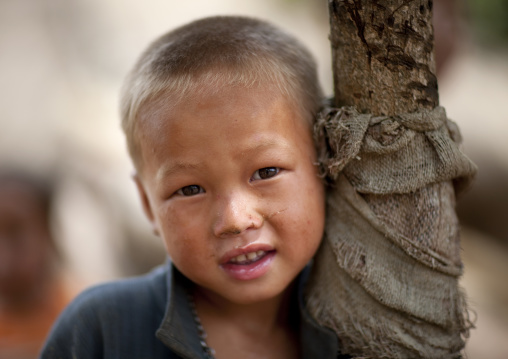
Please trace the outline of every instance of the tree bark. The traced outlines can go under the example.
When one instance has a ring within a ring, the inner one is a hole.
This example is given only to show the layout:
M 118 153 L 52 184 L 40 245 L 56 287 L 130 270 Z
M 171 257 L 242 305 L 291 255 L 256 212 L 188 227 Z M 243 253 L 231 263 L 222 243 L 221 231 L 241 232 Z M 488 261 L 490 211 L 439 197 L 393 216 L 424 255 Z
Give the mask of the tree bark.
M 409 1 L 397 0 L 335 0 L 330 2 L 331 40 L 334 78 L 335 106 L 352 105 L 361 112 L 371 113 L 375 115 L 391 115 L 412 112 L 422 108 L 431 109 L 439 104 L 437 83 L 433 49 L 432 1 L 428 0 Z

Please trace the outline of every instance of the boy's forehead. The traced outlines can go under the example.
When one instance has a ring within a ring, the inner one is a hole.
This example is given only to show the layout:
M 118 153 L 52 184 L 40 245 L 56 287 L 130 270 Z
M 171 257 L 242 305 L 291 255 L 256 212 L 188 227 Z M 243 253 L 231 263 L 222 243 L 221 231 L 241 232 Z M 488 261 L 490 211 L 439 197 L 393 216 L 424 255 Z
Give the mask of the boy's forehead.
M 292 97 L 277 84 L 271 83 L 254 84 L 249 86 L 234 84 L 212 84 L 196 81 L 184 91 L 179 92 L 167 90 L 145 104 L 139 111 L 140 122 L 155 121 L 159 122 L 158 126 L 164 127 L 173 119 L 178 120 L 178 115 L 193 116 L 200 116 L 207 112 L 220 110 L 226 114 L 243 111 L 254 115 L 251 117 L 255 120 L 255 114 L 263 111 L 276 99 L 286 102 L 285 111 L 292 111 L 292 117 L 296 117 L 308 122 L 302 108 L 297 102 L 298 100 Z M 238 118 L 239 122 L 248 118 Z
M 167 94 L 143 109 L 140 120 L 141 126 L 138 139 L 145 150 L 149 147 L 162 145 L 168 142 L 187 144 L 195 134 L 205 138 L 209 137 L 213 129 L 221 129 L 228 141 L 233 140 L 227 136 L 230 132 L 255 129 L 261 119 L 268 119 L 268 126 L 263 130 L 275 135 L 282 135 L 288 131 L 288 127 L 298 126 L 296 121 L 303 121 L 292 101 L 274 86 L 248 88 L 235 86 L 229 86 L 218 89 L 206 91 L 193 91 L 179 101 L 175 103 L 171 94 Z M 284 121 L 284 126 L 279 123 L 283 118 L 290 119 Z

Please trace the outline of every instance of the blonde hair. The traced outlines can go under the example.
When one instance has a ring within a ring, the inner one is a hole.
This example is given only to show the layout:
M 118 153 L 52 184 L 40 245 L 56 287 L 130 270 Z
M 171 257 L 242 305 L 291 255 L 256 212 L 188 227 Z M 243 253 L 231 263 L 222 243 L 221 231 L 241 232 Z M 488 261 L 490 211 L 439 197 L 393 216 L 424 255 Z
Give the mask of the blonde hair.
M 133 69 L 127 77 L 121 92 L 121 109 L 122 127 L 126 135 L 128 149 L 135 166 L 139 166 L 140 149 L 136 133 L 136 126 L 141 109 L 148 104 L 163 101 L 169 106 L 177 104 L 181 99 L 200 89 L 200 85 L 207 84 L 206 89 L 215 88 L 218 92 L 222 86 L 239 85 L 247 88 L 268 83 L 273 84 L 298 107 L 303 118 L 311 124 L 315 114 L 322 105 L 322 93 L 317 76 L 315 61 L 305 47 L 293 37 L 266 22 L 251 18 L 226 16 L 228 17 L 211 17 L 189 23 L 162 36 L 152 43 L 140 57 Z

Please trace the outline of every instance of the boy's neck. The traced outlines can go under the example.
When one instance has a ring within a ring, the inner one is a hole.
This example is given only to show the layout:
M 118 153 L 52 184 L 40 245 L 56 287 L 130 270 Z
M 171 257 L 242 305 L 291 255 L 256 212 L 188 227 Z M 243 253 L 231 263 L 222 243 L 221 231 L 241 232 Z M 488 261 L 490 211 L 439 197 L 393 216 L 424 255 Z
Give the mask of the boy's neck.
M 264 301 L 250 304 L 239 304 L 233 303 L 206 290 L 204 290 L 196 287 L 193 294 L 199 316 L 204 316 L 211 315 L 223 318 L 229 318 L 226 320 L 235 322 L 237 320 L 241 323 L 249 322 L 256 323 L 265 330 L 285 324 L 288 320 L 289 310 L 291 303 L 291 294 L 293 290 L 293 285 L 290 285 L 285 291 L 278 296 Z
M 297 357 L 296 333 L 293 332 L 298 326 L 294 321 L 299 319 L 290 315 L 292 302 L 290 296 L 294 293 L 292 284 L 282 293 L 278 296 L 265 301 L 251 304 L 234 304 L 204 290 L 197 288 L 194 292 L 194 298 L 198 315 L 208 336 L 206 340 L 208 345 L 216 350 L 218 354 L 224 354 L 218 357 L 225 357 L 223 345 L 227 344 L 229 350 L 237 355 L 242 348 L 248 353 L 257 354 L 251 351 L 261 347 L 270 348 L 274 358 L 282 358 L 287 356 L 281 353 L 290 348 L 294 351 L 286 357 Z

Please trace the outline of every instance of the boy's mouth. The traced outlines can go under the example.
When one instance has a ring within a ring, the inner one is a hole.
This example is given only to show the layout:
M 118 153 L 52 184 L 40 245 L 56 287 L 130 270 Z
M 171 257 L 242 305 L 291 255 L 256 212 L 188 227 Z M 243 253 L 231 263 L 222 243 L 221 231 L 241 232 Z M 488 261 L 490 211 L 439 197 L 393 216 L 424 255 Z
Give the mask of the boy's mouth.
M 243 265 L 255 262 L 261 259 L 271 252 L 275 251 L 275 249 L 272 245 L 264 243 L 250 243 L 244 246 L 240 246 L 230 250 L 221 257 L 220 262 L 221 265 L 228 264 L 239 265 Z
M 268 253 L 263 250 L 257 250 L 259 251 L 255 251 L 244 254 L 241 254 L 232 258 L 228 261 L 228 263 L 240 265 L 244 265 L 252 263 L 257 261 L 263 257 Z
M 263 276 L 269 269 L 276 255 L 276 250 L 265 245 L 266 249 L 254 248 L 250 251 L 243 251 L 243 253 L 233 253 L 221 264 L 221 268 L 230 276 L 234 279 L 244 281 L 252 280 Z

